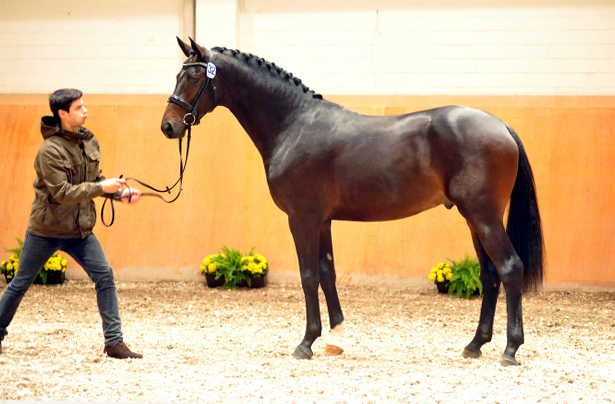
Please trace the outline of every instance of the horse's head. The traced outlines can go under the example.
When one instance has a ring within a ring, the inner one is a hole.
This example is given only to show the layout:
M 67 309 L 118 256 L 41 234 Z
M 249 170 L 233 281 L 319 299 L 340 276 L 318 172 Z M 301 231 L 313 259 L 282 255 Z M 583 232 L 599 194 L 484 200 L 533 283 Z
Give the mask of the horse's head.
M 161 129 L 167 138 L 183 138 L 187 128 L 191 125 L 197 125 L 205 114 L 212 111 L 216 105 L 216 88 L 214 82 L 214 78 L 216 74 L 216 68 L 213 62 L 213 55 L 211 51 L 200 46 L 190 38 L 191 46 L 187 45 L 181 39 L 177 38 L 180 47 L 187 58 L 177 76 L 177 83 L 173 94 L 168 100 L 168 104 L 162 119 Z

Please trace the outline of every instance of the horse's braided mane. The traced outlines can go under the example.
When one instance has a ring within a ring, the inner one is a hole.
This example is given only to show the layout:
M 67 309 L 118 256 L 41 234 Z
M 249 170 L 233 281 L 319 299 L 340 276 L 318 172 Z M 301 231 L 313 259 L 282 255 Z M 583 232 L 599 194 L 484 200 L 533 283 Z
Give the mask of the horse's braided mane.
M 294 75 L 288 72 L 274 63 L 266 61 L 266 60 L 257 56 L 237 50 L 228 49 L 224 47 L 216 47 L 211 50 L 231 56 L 238 60 L 242 61 L 248 64 L 253 60 L 259 68 L 263 68 L 276 75 L 285 81 L 301 88 L 304 93 L 310 93 L 314 99 L 322 99 L 322 95 L 316 93 L 303 84 L 300 78 L 292 76 Z

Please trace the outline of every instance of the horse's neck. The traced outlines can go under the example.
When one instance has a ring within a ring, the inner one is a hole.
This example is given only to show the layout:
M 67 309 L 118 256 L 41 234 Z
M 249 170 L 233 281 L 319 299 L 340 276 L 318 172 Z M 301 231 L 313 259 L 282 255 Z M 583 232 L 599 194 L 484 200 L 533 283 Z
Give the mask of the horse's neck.
M 266 163 L 276 146 L 280 135 L 285 132 L 292 123 L 306 101 L 310 101 L 307 95 L 302 94 L 287 83 L 273 77 L 268 77 L 266 73 L 258 71 L 254 67 L 246 69 L 239 61 L 229 57 L 224 67 L 225 85 L 224 91 L 225 95 L 221 104 L 230 110 L 251 138 Z

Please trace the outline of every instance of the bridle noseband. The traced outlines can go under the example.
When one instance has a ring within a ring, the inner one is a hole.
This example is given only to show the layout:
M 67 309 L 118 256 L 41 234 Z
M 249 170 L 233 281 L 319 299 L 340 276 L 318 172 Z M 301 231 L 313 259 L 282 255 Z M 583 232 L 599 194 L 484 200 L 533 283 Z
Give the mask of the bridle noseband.
M 175 94 L 169 97 L 167 103 L 173 103 L 181 107 L 187 111 L 183 118 L 183 123 L 189 127 L 192 125 L 198 125 L 202 117 L 205 113 L 199 116 L 197 109 L 199 103 L 202 96 L 210 83 L 212 84 L 213 96 L 213 102 L 211 112 L 216 106 L 217 90 L 213 80 L 216 74 L 216 65 L 213 63 L 214 59 L 213 53 L 208 48 L 209 59 L 209 63 L 199 62 L 187 62 L 183 64 L 182 71 L 191 66 L 200 66 L 204 68 L 206 73 L 206 78 L 192 103 L 188 103 L 186 100 Z
M 182 156 L 182 139 L 179 139 L 180 169 L 180 174 L 179 178 L 174 185 L 163 190 L 155 188 L 135 178 L 126 178 L 126 181 L 132 180 L 155 192 L 143 193 L 140 196 L 155 196 L 167 203 L 172 203 L 178 199 L 183 189 L 183 175 L 187 165 L 190 146 L 191 134 L 191 129 L 193 125 L 198 125 L 201 119 L 206 113 L 199 116 L 197 109 L 200 99 L 211 82 L 213 93 L 213 98 L 212 109 L 207 112 L 212 112 L 217 105 L 217 90 L 214 81 L 216 74 L 216 67 L 213 62 L 213 53 L 208 48 L 209 59 L 209 63 L 199 62 L 187 62 L 183 64 L 182 72 L 187 68 L 191 66 L 200 66 L 205 68 L 206 78 L 192 103 L 189 103 L 179 96 L 174 94 L 170 96 L 167 102 L 178 105 L 187 111 L 183 118 L 183 122 L 188 128 L 188 137 L 185 161 Z M 114 223 L 115 211 L 113 201 L 127 198 L 131 200 L 132 194 L 125 196 L 121 196 L 123 189 L 121 189 L 115 194 L 107 195 L 101 209 L 101 220 L 106 227 L 110 227 Z M 112 215 L 111 221 L 108 225 L 104 218 L 104 211 L 107 200 L 110 200 Z M 176 187 L 179 183 L 179 189 L 178 194 L 171 200 L 167 200 L 159 193 L 166 193 L 170 194 L 172 189 Z M 126 186 L 130 191 L 130 186 Z M 123 178 L 121 174 L 119 178 Z

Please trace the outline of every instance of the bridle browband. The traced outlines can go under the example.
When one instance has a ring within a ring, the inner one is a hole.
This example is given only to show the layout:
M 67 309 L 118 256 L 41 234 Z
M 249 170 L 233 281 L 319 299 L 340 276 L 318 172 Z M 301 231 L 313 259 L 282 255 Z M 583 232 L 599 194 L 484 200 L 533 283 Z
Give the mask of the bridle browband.
M 216 106 L 217 90 L 213 80 L 216 74 L 216 67 L 213 61 L 214 57 L 211 50 L 207 49 L 209 57 L 209 63 L 199 62 L 187 62 L 183 64 L 182 71 L 187 68 L 193 66 L 200 66 L 204 68 L 206 73 L 205 81 L 202 84 L 194 100 L 190 103 L 179 96 L 174 94 L 170 96 L 167 102 L 176 104 L 187 111 L 183 118 L 183 122 L 190 127 L 190 125 L 197 125 L 200 123 L 200 119 L 206 114 L 204 113 L 199 116 L 197 108 L 201 98 L 211 81 L 213 93 L 213 100 L 211 112 Z
M 211 82 L 213 93 L 212 108 L 209 112 L 213 111 L 216 106 L 217 90 L 214 81 L 216 73 L 216 67 L 213 62 L 213 53 L 208 48 L 209 62 L 187 62 L 183 64 L 182 71 L 191 66 L 200 66 L 205 68 L 206 79 L 201 86 L 194 100 L 190 103 L 179 96 L 174 94 L 170 96 L 167 102 L 176 104 L 183 108 L 187 111 L 183 118 L 183 123 L 188 127 L 188 137 L 186 149 L 186 156 L 184 161 L 182 154 L 182 138 L 179 139 L 180 169 L 180 176 L 174 185 L 163 190 L 155 188 L 135 178 L 126 178 L 126 181 L 132 180 L 149 189 L 155 192 L 142 193 L 141 196 L 152 196 L 160 198 L 166 203 L 171 203 L 177 200 L 183 190 L 183 176 L 188 160 L 191 137 L 191 127 L 199 124 L 201 119 L 206 113 L 199 116 L 197 109 L 199 103 L 202 96 Z M 126 198 L 130 201 L 132 194 L 125 196 L 121 196 L 122 188 L 118 192 L 120 195 L 113 194 L 106 197 L 101 209 L 101 221 L 106 227 L 110 227 L 114 222 L 115 212 L 113 200 L 120 200 Z M 108 224 L 105 222 L 103 214 L 107 200 L 110 200 L 112 212 L 111 222 Z M 170 193 L 179 183 L 179 189 L 178 194 L 171 200 L 167 200 L 159 194 L 164 193 Z M 130 191 L 130 186 L 126 186 Z M 119 178 L 123 178 L 121 174 Z

